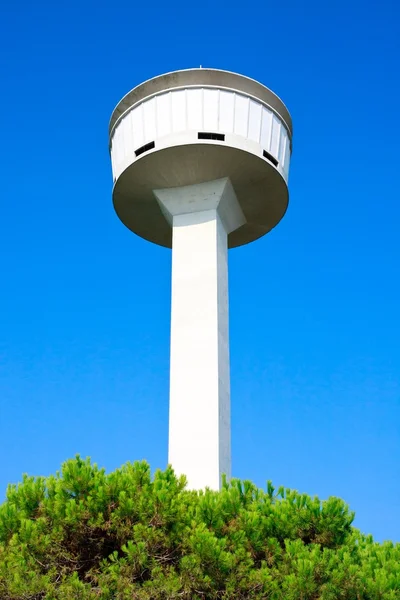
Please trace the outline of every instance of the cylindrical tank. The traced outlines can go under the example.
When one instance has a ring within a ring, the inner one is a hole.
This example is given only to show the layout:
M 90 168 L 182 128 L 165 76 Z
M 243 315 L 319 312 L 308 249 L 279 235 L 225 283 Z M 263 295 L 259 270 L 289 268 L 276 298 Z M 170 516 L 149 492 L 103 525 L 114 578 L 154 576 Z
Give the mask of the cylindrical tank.
M 229 177 L 247 222 L 228 236 L 228 247 L 240 246 L 257 239 L 272 229 L 284 215 L 288 202 L 288 178 L 292 140 L 292 121 L 286 106 L 274 93 L 261 84 L 247 77 L 226 71 L 200 68 L 178 71 L 156 77 L 134 88 L 119 102 L 112 115 L 109 130 L 113 177 L 114 181 L 113 196 L 114 207 L 119 217 L 126 226 L 141 237 L 166 247 L 172 247 L 171 227 L 161 211 L 152 190 L 192 185 Z

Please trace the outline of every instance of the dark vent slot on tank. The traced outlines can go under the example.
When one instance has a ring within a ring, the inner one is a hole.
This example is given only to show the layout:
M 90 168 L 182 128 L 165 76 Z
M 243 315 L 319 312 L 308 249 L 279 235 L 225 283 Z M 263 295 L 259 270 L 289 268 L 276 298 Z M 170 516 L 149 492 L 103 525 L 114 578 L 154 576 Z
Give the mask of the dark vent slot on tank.
M 199 132 L 198 135 L 198 139 L 209 140 L 225 141 L 225 135 L 223 134 L 208 132 Z
M 144 145 L 135 151 L 135 156 L 137 157 L 142 154 L 154 148 L 155 147 L 155 143 L 154 141 Z
M 276 167 L 278 166 L 278 160 L 274 157 L 268 152 L 265 149 L 263 152 L 264 159 L 265 158 L 268 160 Z

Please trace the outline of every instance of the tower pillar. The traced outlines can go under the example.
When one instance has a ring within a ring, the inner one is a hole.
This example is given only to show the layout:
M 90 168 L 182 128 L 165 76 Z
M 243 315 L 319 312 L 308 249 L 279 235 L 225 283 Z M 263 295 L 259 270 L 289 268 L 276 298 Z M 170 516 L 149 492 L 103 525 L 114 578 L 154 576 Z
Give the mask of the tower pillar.
M 175 188 L 153 190 L 163 214 L 173 228 L 172 249 L 171 349 L 170 368 L 169 460 L 178 475 L 186 474 L 190 489 L 220 489 L 222 473 L 229 478 L 231 473 L 229 336 L 228 299 L 228 234 L 242 226 L 246 221 L 229 178 Z

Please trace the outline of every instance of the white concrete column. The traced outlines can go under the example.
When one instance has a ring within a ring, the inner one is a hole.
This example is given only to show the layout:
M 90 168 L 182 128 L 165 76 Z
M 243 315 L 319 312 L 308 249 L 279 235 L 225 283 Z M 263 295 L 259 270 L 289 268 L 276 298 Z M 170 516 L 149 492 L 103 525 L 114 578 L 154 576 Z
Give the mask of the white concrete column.
M 169 434 L 169 461 L 177 473 L 186 475 L 190 489 L 220 489 L 223 472 L 229 479 L 231 472 L 229 337 L 228 304 L 228 275 L 227 234 L 244 224 L 245 219 L 230 181 L 228 178 L 196 185 L 153 191 L 163 212 L 173 228 L 171 333 Z

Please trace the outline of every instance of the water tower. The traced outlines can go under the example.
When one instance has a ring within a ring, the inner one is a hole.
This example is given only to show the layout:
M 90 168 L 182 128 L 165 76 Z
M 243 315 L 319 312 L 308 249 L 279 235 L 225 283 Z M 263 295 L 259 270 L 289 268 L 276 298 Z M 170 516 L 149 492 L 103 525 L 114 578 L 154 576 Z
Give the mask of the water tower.
M 174 72 L 156 77 L 134 88 L 117 105 L 111 117 L 109 133 L 113 176 L 113 203 L 119 218 L 133 232 L 147 240 L 172 249 L 172 282 L 169 433 L 169 460 L 176 472 L 188 476 L 188 487 L 219 489 L 223 472 L 229 478 L 231 470 L 228 289 L 228 249 L 249 243 L 268 233 L 282 219 L 288 204 L 288 175 L 291 152 L 292 122 L 287 108 L 273 92 L 258 82 L 238 74 L 219 70 L 199 68 Z

